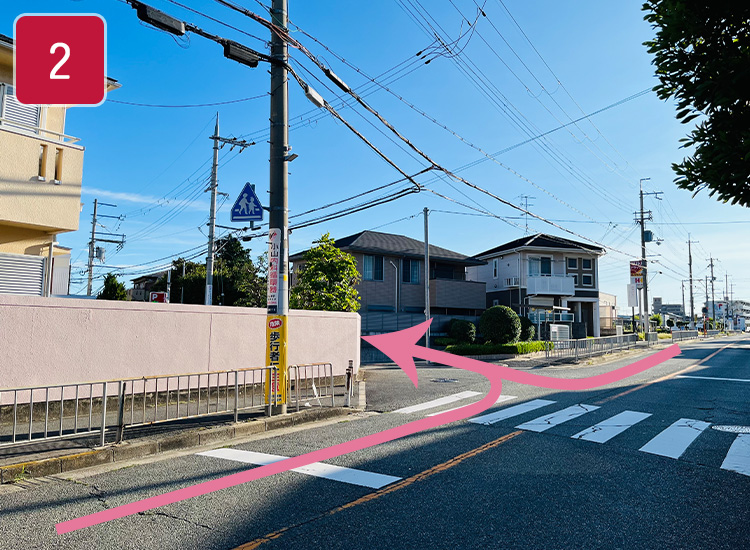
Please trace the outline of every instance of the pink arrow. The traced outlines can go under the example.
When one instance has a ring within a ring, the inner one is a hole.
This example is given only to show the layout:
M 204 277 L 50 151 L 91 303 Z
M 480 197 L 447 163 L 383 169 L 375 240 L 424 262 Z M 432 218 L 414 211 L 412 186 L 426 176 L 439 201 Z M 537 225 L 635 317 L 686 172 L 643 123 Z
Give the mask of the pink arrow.
M 501 394 L 502 379 L 548 388 L 568 390 L 590 389 L 617 381 L 644 371 L 679 354 L 679 347 L 674 345 L 638 362 L 601 375 L 580 379 L 566 380 L 520 372 L 505 366 L 494 365 L 475 360 L 417 346 L 417 342 L 425 333 L 431 321 L 427 321 L 419 325 L 393 333 L 363 338 L 395 361 L 417 387 L 418 381 L 416 367 L 412 358 L 417 357 L 478 373 L 486 377 L 491 385 L 489 393 L 478 402 L 434 416 L 414 421 L 397 427 L 277 462 L 113 508 L 57 524 L 56 529 L 59 535 L 116 519 L 125 517 L 198 496 L 203 495 L 353 452 L 381 444 L 425 430 L 480 414 L 495 404 Z

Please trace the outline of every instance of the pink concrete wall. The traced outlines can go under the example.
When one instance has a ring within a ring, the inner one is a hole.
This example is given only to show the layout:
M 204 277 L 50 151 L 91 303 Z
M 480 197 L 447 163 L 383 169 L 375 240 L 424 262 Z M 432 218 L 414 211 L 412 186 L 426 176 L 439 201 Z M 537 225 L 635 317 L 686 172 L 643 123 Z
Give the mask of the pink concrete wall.
M 0 388 L 6 388 L 221 370 L 263 366 L 265 362 L 265 309 L 33 297 L 26 296 L 0 295 Z M 290 364 L 329 362 L 333 364 L 334 374 L 343 374 L 350 359 L 358 370 L 360 351 L 360 316 L 355 313 L 295 311 L 290 314 L 288 357 Z

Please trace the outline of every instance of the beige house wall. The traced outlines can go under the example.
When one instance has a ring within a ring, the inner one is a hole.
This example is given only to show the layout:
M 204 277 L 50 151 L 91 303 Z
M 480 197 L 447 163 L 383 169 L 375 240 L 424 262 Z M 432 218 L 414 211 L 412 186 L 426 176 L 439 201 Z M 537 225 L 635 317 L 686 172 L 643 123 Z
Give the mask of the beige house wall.
M 0 203 L 0 225 L 22 226 L 57 233 L 77 230 L 79 225 L 81 189 L 83 168 L 83 148 L 48 140 L 3 127 L 0 131 Z M 40 146 L 43 144 L 47 145 L 46 166 L 46 182 L 38 181 Z M 62 176 L 60 185 L 53 184 L 55 166 L 55 153 L 58 148 L 62 150 Z
M 265 309 L 52 298 L 0 295 L 0 387 L 5 388 L 94 381 L 145 376 L 227 370 L 265 365 L 265 329 L 266 313 Z M 290 364 L 329 362 L 333 364 L 334 374 L 344 374 L 350 359 L 358 370 L 360 353 L 360 316 L 354 313 L 303 311 L 290 312 L 288 357 Z

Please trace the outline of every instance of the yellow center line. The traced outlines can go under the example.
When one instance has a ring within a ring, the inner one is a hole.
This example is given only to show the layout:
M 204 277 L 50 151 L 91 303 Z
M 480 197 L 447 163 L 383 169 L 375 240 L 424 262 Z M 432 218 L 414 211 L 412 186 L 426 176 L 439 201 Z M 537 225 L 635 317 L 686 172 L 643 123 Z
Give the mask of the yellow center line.
M 605 398 L 594 403 L 596 405 L 600 405 L 644 388 L 656 383 L 664 381 L 689 371 L 699 366 L 708 361 L 722 351 L 736 343 L 735 341 L 722 347 L 703 359 L 679 371 L 642 384 L 629 389 L 612 396 Z
M 253 550 L 265 543 L 279 538 L 287 531 L 335 514 L 362 504 L 372 501 L 426 479 L 436 474 L 447 470 L 459 464 L 465 460 L 502 444 L 523 433 L 520 429 L 474 449 L 412 476 L 350 502 L 322 513 L 308 520 L 277 530 L 239 546 L 234 550 Z

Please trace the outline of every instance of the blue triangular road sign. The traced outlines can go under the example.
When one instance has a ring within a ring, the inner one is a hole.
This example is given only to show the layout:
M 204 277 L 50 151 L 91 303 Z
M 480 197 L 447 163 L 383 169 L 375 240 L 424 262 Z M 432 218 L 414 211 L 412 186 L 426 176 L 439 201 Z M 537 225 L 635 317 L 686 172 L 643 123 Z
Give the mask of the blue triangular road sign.
M 263 209 L 252 185 L 250 183 L 246 183 L 239 196 L 232 207 L 231 214 L 231 222 L 258 221 L 263 221 Z

